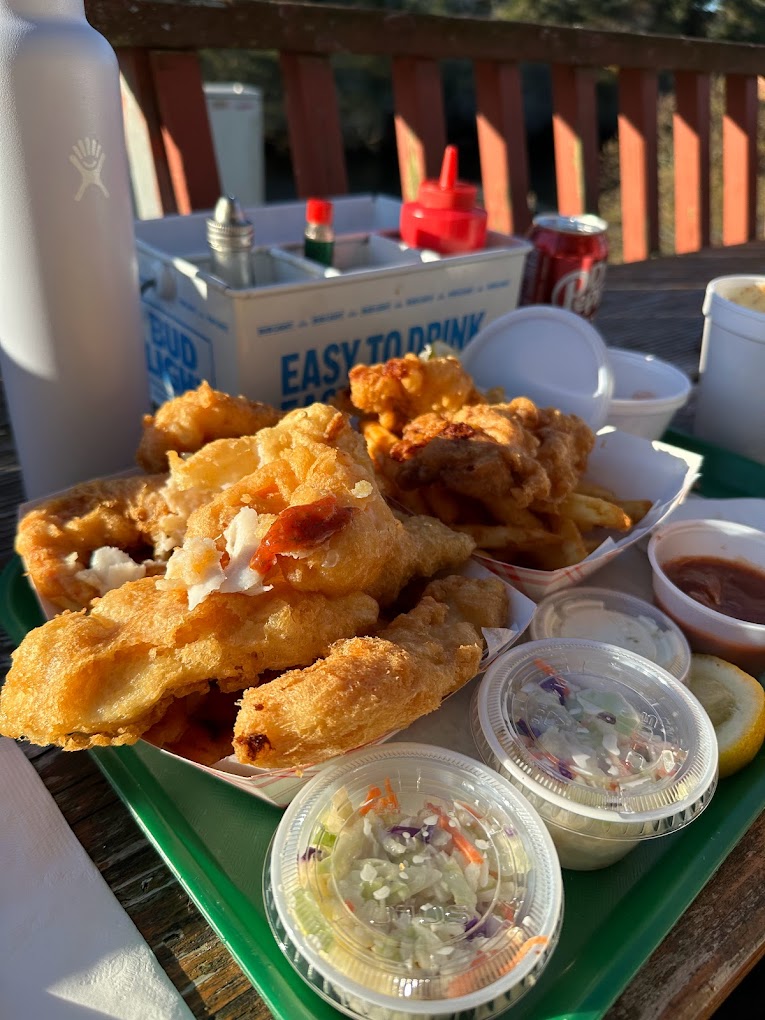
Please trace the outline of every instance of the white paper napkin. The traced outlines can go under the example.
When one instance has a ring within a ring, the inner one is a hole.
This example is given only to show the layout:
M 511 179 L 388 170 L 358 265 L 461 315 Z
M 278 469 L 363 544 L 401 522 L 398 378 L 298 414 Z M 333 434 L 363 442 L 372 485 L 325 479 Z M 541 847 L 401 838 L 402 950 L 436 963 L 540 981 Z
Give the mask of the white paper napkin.
M 48 1020 L 79 1020 L 105 1018 L 112 1020 L 191 1020 L 192 1015 L 145 942 L 74 835 L 31 764 L 12 740 L 0 737 L 0 1019 L 37 1018 Z

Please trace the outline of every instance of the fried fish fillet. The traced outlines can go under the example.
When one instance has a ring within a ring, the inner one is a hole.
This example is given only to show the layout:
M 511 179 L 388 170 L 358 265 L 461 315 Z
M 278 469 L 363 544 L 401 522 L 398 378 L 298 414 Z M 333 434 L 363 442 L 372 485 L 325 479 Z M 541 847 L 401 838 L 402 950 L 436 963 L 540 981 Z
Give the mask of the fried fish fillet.
M 483 649 L 482 627 L 497 627 L 505 623 L 507 612 L 507 592 L 499 578 L 475 579 L 454 576 L 430 583 L 413 611 L 398 616 L 377 635 L 342 640 L 334 644 L 325 658 L 302 670 L 292 670 L 245 693 L 235 727 L 234 752 L 240 762 L 267 768 L 304 766 L 331 758 L 402 728 L 439 707 L 443 698 L 460 688 L 478 671 Z
M 185 557 L 189 542 L 216 543 L 222 559 L 230 556 L 225 534 L 243 510 L 256 512 L 254 562 L 268 565 L 296 589 L 336 596 L 360 589 L 387 603 L 412 576 L 430 576 L 438 570 L 456 567 L 470 556 L 475 544 L 431 518 L 400 520 L 383 499 L 362 437 L 352 429 L 346 415 L 324 405 L 315 405 L 299 413 L 293 412 L 276 427 L 262 432 L 252 440 L 262 445 L 259 468 L 222 490 L 189 516 L 183 545 L 173 558 Z M 195 579 L 186 570 L 178 574 L 180 583 L 190 587 Z M 177 574 L 173 560 L 168 566 L 169 584 Z M 264 555 L 270 549 L 272 561 Z
M 412 353 L 400 358 L 394 358 L 377 365 L 355 365 L 349 372 L 350 394 L 352 405 L 364 414 L 376 415 L 383 427 L 398 433 L 408 421 L 424 413 L 454 411 L 469 403 L 476 403 L 482 399 L 472 380 L 456 357 L 446 357 L 424 360 Z
M 204 380 L 198 387 L 164 403 L 153 416 L 145 415 L 143 419 L 143 431 L 136 457 L 137 463 L 148 473 L 163 472 L 168 468 L 168 451 L 175 451 L 180 453 L 197 451 L 211 440 L 253 434 L 266 427 L 274 425 L 281 418 L 281 413 L 269 405 L 249 400 L 243 396 L 233 396 L 214 389 Z
M 238 593 L 212 595 L 191 611 L 184 592 L 160 590 L 156 577 L 126 583 L 95 602 L 90 612 L 64 613 L 28 634 L 13 655 L 12 665 L 0 694 L 0 733 L 42 745 L 55 743 L 70 751 L 99 745 L 132 743 L 161 718 L 175 698 L 206 691 L 213 680 L 223 690 L 241 690 L 257 683 L 259 674 L 267 670 L 282 670 L 312 662 L 340 638 L 366 631 L 378 620 L 378 604 L 370 597 L 359 592 L 335 599 L 289 591 L 282 585 L 256 597 Z
M 61 609 L 77 610 L 85 607 L 110 586 L 106 574 L 99 576 L 98 570 L 91 570 L 91 555 L 99 549 L 106 548 L 127 554 L 117 566 L 115 581 L 163 570 L 162 566 L 151 562 L 163 539 L 163 520 L 168 511 L 163 489 L 166 475 L 152 475 L 98 480 L 81 484 L 60 495 L 42 502 L 27 513 L 18 524 L 15 546 L 39 595 Z M 137 569 L 141 561 L 149 561 L 143 572 Z

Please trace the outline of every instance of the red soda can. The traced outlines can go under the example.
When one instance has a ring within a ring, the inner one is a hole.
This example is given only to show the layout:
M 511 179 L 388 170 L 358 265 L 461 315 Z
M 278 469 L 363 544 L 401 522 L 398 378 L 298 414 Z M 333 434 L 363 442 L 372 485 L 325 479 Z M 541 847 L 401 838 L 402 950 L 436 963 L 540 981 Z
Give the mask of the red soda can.
M 551 304 L 568 309 L 588 319 L 592 318 L 600 304 L 608 258 L 607 223 L 595 215 L 568 216 L 552 213 L 535 217 L 528 236 L 534 246 L 527 259 L 521 290 L 520 305 Z

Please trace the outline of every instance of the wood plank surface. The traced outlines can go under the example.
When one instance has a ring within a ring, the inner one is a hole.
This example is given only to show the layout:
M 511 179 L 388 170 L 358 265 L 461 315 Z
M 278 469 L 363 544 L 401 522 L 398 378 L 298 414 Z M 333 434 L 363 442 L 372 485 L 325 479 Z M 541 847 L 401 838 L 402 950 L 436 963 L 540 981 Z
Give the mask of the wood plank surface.
M 270 1013 L 212 930 L 145 837 L 88 755 L 25 746 L 26 752 L 78 838 L 147 941 L 196 1018 L 208 1020 L 267 1020 Z M 707 1020 L 765 951 L 765 814 L 760 817 L 606 1015 L 606 1020 Z M 691 370 L 698 357 L 702 321 L 701 303 L 707 281 L 718 274 L 758 271 L 765 262 L 765 241 L 734 248 L 610 267 L 604 298 L 596 324 L 610 344 L 656 353 Z M 11 555 L 17 504 L 24 498 L 4 402 L 0 404 L 0 568 Z M 0 672 L 7 667 L 10 643 L 2 637 Z M 720 1020 L 735 1015 L 720 1012 Z M 760 1015 L 745 1010 L 740 1016 Z

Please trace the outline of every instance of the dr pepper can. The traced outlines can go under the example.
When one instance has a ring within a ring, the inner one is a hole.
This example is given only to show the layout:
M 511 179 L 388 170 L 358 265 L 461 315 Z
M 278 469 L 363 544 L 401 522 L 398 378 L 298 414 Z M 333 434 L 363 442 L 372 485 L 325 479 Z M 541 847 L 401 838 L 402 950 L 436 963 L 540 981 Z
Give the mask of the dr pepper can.
M 600 303 L 606 270 L 608 253 L 607 226 L 605 221 L 595 215 L 568 216 L 552 213 L 535 217 L 528 237 L 534 247 L 528 256 L 521 291 L 521 304 L 551 304 L 568 309 L 588 319 L 593 317 Z

